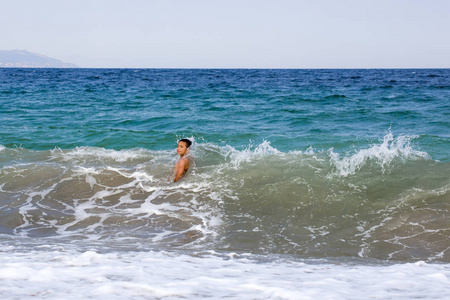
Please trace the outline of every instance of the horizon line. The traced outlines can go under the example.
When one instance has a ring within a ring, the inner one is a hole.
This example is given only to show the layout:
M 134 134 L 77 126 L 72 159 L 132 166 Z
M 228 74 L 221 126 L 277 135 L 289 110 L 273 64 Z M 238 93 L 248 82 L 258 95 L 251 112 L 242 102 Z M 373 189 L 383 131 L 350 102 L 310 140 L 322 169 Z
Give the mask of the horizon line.
M 169 69 L 178 70 L 378 70 L 411 70 L 415 69 L 419 70 L 442 69 L 450 69 L 450 67 L 311 67 L 307 68 L 285 67 L 79 67 L 81 66 L 75 67 L 8 67 L 0 66 L 0 69 L 135 69 L 137 70 L 152 69 L 171 70 Z

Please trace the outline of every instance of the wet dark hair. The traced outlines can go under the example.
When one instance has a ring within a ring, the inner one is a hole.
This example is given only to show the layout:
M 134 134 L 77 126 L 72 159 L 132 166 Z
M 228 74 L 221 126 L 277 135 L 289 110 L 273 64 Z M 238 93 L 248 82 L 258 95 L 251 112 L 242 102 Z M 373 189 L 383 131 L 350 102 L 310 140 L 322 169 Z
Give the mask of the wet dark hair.
M 191 146 L 192 142 L 188 139 L 182 139 L 178 141 L 181 142 L 185 142 L 186 144 L 186 148 L 189 148 Z

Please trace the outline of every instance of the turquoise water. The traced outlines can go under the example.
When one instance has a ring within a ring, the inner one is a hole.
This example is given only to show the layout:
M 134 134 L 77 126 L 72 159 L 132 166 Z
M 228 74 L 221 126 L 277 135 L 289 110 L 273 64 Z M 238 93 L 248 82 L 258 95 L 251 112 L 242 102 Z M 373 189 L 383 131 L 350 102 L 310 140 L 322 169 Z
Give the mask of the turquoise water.
M 450 278 L 450 130 L 450 70 L 158 70 L 104 69 L 0 69 L 0 298 L 6 299 L 234 299 L 362 299 L 370 297 L 384 299 L 442 299 L 447 297 Z M 173 169 L 178 158 L 175 151 L 178 139 L 186 137 L 194 140 L 190 151 L 191 167 L 185 177 L 173 184 Z
M 66 149 L 82 146 L 99 147 L 116 150 L 138 148 L 158 150 L 172 149 L 178 138 L 188 136 L 198 141 L 231 146 L 241 149 L 267 141 L 281 151 L 304 150 L 310 147 L 320 150 L 335 149 L 339 151 L 349 151 L 381 140 L 390 129 L 395 135 L 413 136 L 416 149 L 425 151 L 437 160 L 449 161 L 449 107 L 450 71 L 446 69 L 434 70 L 132 70 L 86 69 L 2 69 L 0 75 L 1 126 L 0 141 L 3 146 L 39 150 L 59 148 Z
M 246 253 L 270 256 L 269 260 L 282 255 L 296 259 L 371 260 L 413 262 L 418 260 L 450 262 L 449 226 L 450 182 L 450 70 L 169 70 L 93 69 L 0 69 L 0 208 L 0 231 L 2 244 L 34 248 L 43 245 L 71 245 L 76 249 L 97 249 L 101 251 L 137 251 L 160 250 L 186 252 L 211 250 L 221 253 Z M 177 140 L 185 137 L 192 138 L 193 167 L 183 180 L 175 184 L 170 181 L 177 158 L 175 150 Z

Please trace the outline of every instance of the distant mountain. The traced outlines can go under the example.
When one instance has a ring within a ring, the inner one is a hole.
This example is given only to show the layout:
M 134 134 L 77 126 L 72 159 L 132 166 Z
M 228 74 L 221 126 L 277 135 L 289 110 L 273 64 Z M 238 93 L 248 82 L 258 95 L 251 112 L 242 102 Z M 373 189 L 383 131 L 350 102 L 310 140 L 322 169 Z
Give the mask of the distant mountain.
M 59 60 L 42 55 L 30 52 L 26 50 L 0 50 L 0 67 L 21 68 L 77 68 L 78 66 L 70 63 L 66 63 Z

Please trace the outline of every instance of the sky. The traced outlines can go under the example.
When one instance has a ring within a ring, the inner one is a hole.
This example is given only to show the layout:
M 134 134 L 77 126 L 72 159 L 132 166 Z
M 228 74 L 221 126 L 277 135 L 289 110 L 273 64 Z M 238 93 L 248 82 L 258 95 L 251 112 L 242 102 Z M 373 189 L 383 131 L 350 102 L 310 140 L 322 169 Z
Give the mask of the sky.
M 0 50 L 23 49 L 88 68 L 450 68 L 450 0 L 213 0 L 2 0 L 0 23 Z

